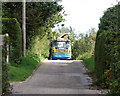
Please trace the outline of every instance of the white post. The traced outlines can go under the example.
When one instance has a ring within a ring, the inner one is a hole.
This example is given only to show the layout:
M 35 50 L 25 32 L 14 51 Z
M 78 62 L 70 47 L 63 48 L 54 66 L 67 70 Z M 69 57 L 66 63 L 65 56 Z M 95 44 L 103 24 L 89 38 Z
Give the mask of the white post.
M 6 59 L 7 65 L 9 62 L 9 43 L 6 44 L 7 51 L 7 55 Z M 8 37 L 10 35 L 6 34 L 4 35 Z

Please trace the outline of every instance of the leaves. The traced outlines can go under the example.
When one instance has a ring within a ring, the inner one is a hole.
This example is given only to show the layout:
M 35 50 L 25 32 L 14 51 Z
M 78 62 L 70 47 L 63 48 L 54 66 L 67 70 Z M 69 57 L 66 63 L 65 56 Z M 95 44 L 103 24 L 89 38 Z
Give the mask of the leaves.
M 91 38 L 91 36 L 94 37 L 92 36 L 96 35 L 97 31 L 96 33 L 94 28 L 92 28 L 89 33 L 90 34 L 85 34 L 85 35 L 81 33 L 78 35 L 78 41 L 77 39 L 74 43 L 73 52 L 72 51 L 73 55 L 73 59 L 74 59 L 78 58 L 76 59 L 85 58 L 85 56 L 88 57 L 93 54 L 94 54 L 95 39 L 96 38 L 92 39 L 94 38 Z
M 30 48 L 31 40 L 32 40 L 31 38 L 36 36 L 40 34 L 41 31 L 39 31 L 40 27 L 44 27 L 44 33 L 41 34 L 47 34 L 48 31 L 46 31 L 50 29 L 48 28 L 52 28 L 56 25 L 54 24 L 57 24 L 63 21 L 64 20 L 62 14 L 61 16 L 60 11 L 62 11 L 63 7 L 56 2 L 57 3 L 51 2 L 27 2 L 26 5 L 26 25 L 27 31 L 26 29 L 27 33 L 26 31 L 27 39 L 27 49 L 29 45 Z M 6 2 L 8 3 L 4 3 L 3 6 L 4 13 L 3 17 L 13 18 L 17 18 L 17 19 L 19 22 L 21 26 L 22 29 L 22 3 L 8 2 L 10 3 Z
M 120 75 L 120 71 L 119 67 L 120 65 L 119 60 L 120 62 L 119 53 L 120 53 L 119 48 L 120 44 L 119 42 L 120 38 L 118 28 L 120 27 L 119 24 L 118 20 L 120 16 L 119 16 L 120 14 L 118 14 L 120 11 L 120 5 L 116 5 L 116 6 L 109 8 L 107 10 L 104 14 L 102 18 L 100 20 L 99 28 L 97 36 L 95 51 L 95 59 L 96 57 L 95 61 L 96 71 L 100 74 L 97 74 L 98 79 L 102 79 L 103 82 L 105 79 L 104 86 L 108 86 L 108 87 L 111 91 L 110 90 L 110 94 L 116 94 L 116 95 L 120 94 L 120 90 L 118 90 L 118 86 L 120 85 L 119 79 Z M 103 78 L 100 78 L 100 76 L 102 76 L 103 74 Z

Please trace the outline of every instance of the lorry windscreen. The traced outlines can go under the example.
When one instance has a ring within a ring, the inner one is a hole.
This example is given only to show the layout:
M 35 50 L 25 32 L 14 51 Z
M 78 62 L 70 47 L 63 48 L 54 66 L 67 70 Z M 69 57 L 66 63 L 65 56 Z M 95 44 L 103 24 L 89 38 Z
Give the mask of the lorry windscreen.
M 70 47 L 70 41 L 56 41 L 54 42 L 53 43 L 53 47 L 63 48 L 67 48 Z

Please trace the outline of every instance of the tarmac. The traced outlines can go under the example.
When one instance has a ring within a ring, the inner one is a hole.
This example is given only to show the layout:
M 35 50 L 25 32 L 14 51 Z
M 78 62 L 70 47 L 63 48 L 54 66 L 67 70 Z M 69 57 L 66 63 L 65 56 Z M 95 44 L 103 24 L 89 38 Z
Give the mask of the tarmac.
M 100 90 L 94 89 L 96 88 L 92 89 L 91 90 L 90 86 L 93 82 L 92 78 L 86 74 L 85 74 L 88 70 L 84 65 L 81 60 L 43 60 L 40 65 L 26 81 L 22 82 L 18 82 L 10 83 L 14 86 L 13 87 L 12 93 L 15 94 L 100 94 Z

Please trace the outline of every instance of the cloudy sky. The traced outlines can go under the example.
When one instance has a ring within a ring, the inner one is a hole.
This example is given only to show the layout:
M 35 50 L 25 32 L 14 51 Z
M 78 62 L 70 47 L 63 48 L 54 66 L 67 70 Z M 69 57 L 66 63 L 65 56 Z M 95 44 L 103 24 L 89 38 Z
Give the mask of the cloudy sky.
M 64 17 L 66 20 L 66 22 L 64 23 L 66 27 L 71 26 L 74 28 L 75 28 L 76 33 L 80 32 L 82 33 L 86 33 L 89 29 L 93 27 L 97 30 L 98 30 L 98 25 L 100 21 L 99 22 L 100 16 L 101 18 L 103 14 L 106 9 L 113 6 L 113 5 L 117 4 L 116 0 L 61 0 L 63 1 L 59 4 L 62 4 L 64 7 L 65 12 L 69 15 Z

